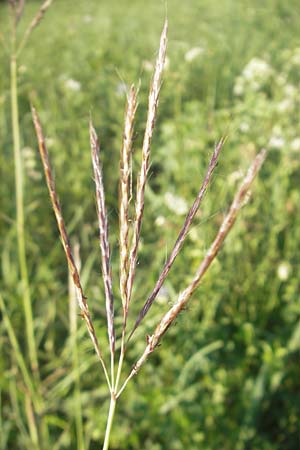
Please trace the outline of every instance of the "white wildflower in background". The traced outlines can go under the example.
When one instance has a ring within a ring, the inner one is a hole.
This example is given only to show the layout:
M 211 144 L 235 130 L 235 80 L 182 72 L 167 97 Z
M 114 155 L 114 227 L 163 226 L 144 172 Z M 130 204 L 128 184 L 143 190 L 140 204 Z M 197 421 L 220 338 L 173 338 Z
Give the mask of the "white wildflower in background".
M 291 62 L 293 65 L 300 66 L 300 49 L 299 47 L 294 49 L 293 54 L 291 58 Z
M 272 134 L 268 143 L 268 147 L 271 148 L 281 150 L 286 143 L 285 140 L 283 136 L 283 132 L 281 126 L 277 125 L 275 125 L 272 130 Z
M 186 202 L 183 198 L 174 195 L 174 194 L 170 192 L 166 192 L 164 198 L 166 206 L 172 211 L 178 215 L 182 215 L 186 214 L 188 210 L 188 206 Z
M 244 173 L 241 169 L 233 172 L 228 176 L 228 184 L 232 186 L 233 185 L 242 178 L 244 177 Z
M 129 88 L 124 82 L 120 82 L 116 87 L 115 92 L 117 96 L 118 97 L 122 97 L 126 95 L 127 95 Z
M 51 148 L 55 146 L 56 142 L 56 140 L 50 137 L 47 137 L 46 140 L 46 144 L 48 148 Z
M 25 163 L 29 160 L 35 160 L 35 151 L 30 147 L 24 147 L 22 150 L 22 156 L 25 162 Z
M 76 92 L 81 90 L 81 83 L 75 79 L 69 78 L 70 79 L 66 79 L 64 85 L 65 83 L 65 86 L 68 90 Z
M 295 152 L 299 152 L 300 150 L 300 137 L 296 137 L 298 138 L 293 139 L 290 145 L 291 150 Z
M 23 74 L 27 72 L 27 66 L 25 65 L 20 65 L 18 68 L 18 72 L 21 74 Z
M 292 111 L 294 107 L 294 103 L 291 99 L 287 98 L 281 101 L 277 104 L 277 111 L 282 113 L 286 112 L 290 112 Z
M 245 90 L 244 81 L 242 78 L 243 77 L 237 77 L 235 81 L 235 83 L 233 91 L 236 96 L 240 96 L 243 95 Z
M 194 227 L 190 229 L 189 235 L 188 235 L 190 240 L 193 242 L 199 242 L 199 237 L 198 228 Z
M 35 180 L 39 180 L 43 177 L 42 176 L 39 170 L 36 170 L 36 153 L 32 148 L 28 147 L 24 147 L 22 150 L 22 155 L 26 172 L 29 178 L 31 178 Z
M 159 227 L 161 227 L 165 225 L 166 220 L 164 216 L 158 216 L 155 220 L 155 225 Z
M 281 113 L 290 112 L 292 112 L 295 107 L 295 105 L 299 96 L 299 90 L 293 85 L 289 83 L 287 83 L 282 86 L 283 88 L 283 98 L 277 105 L 277 111 Z
M 190 63 L 191 62 L 197 58 L 205 52 L 204 48 L 200 47 L 194 47 L 192 48 L 186 52 L 184 57 L 186 62 Z
M 166 55 L 165 60 L 164 70 L 169 70 L 170 66 L 170 61 L 169 56 L 168 58 Z
M 278 124 L 277 124 L 273 126 L 272 131 L 273 135 L 280 136 L 283 134 L 283 130 L 281 126 Z
M 268 145 L 270 148 L 277 149 L 282 149 L 285 144 L 285 141 L 283 137 L 282 136 L 274 135 L 270 138 Z
M 156 301 L 160 304 L 167 304 L 169 301 L 171 297 L 171 295 L 170 291 L 167 286 L 162 286 L 158 293 Z
M 246 122 L 241 122 L 239 126 L 240 131 L 244 133 L 247 133 L 249 131 L 250 127 L 248 123 Z
M 298 90 L 294 85 L 290 84 L 286 84 L 284 87 L 284 95 L 289 98 L 291 99 L 295 99 L 297 97 L 298 91 Z
M 142 68 L 147 72 L 152 72 L 154 67 L 152 62 L 147 60 L 144 60 L 142 64 Z
M 92 22 L 93 19 L 91 15 L 87 14 L 83 16 L 83 22 L 88 24 Z
M 289 277 L 291 269 L 291 267 L 289 263 L 285 261 L 282 261 L 278 266 L 277 270 L 277 274 L 278 278 L 282 281 L 286 281 Z
M 276 81 L 279 86 L 283 86 L 286 85 L 287 81 L 287 77 L 286 74 L 280 73 L 282 74 L 280 74 L 276 77 Z
M 142 67 L 145 72 L 153 72 L 154 68 L 153 62 L 152 62 L 148 60 L 144 60 L 142 63 Z M 164 70 L 168 70 L 170 66 L 170 61 L 169 57 L 166 56 L 165 59 Z
M 257 58 L 253 58 L 253 59 L 249 61 L 249 62 L 244 69 L 242 73 L 243 77 L 247 80 L 250 81 L 254 80 L 262 82 L 268 80 L 273 73 L 273 70 L 269 64 L 265 61 L 261 59 Z
M 236 78 L 234 89 L 234 94 L 238 96 L 243 95 L 246 89 L 250 89 L 252 91 L 259 91 L 270 79 L 273 74 L 273 70 L 271 66 L 265 61 L 261 59 L 257 58 L 252 58 L 248 63 L 243 70 L 241 75 Z

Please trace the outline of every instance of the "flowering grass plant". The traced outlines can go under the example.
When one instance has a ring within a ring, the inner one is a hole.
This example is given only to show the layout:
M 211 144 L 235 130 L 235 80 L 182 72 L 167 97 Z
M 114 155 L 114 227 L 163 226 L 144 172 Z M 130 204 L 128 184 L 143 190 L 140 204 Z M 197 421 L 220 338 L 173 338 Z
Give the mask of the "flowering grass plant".
M 214 239 L 209 247 L 192 280 L 179 294 L 172 306 L 160 319 L 152 334 L 146 337 L 146 347 L 126 378 L 122 381 L 122 368 L 128 345 L 132 336 L 141 323 L 156 299 L 171 268 L 182 247 L 203 199 L 225 142 L 225 138 L 221 138 L 214 150 L 208 165 L 207 171 L 194 202 L 190 208 L 171 252 L 165 263 L 154 287 L 142 306 L 132 329 L 127 333 L 127 322 L 130 305 L 133 300 L 133 289 L 136 271 L 145 202 L 145 191 L 149 171 L 151 144 L 156 118 L 167 46 L 167 22 L 166 20 L 161 36 L 159 49 L 149 93 L 147 117 L 142 148 L 142 160 L 139 174 L 137 178 L 137 184 L 133 217 L 130 217 L 130 181 L 132 177 L 132 168 L 131 159 L 133 148 L 133 139 L 134 121 L 137 108 L 137 92 L 133 85 L 128 92 L 123 139 L 120 157 L 119 212 L 119 272 L 120 302 L 122 306 L 122 331 L 120 337 L 115 335 L 115 321 L 114 312 L 116 300 L 113 295 L 113 276 L 111 268 L 111 254 L 109 240 L 108 215 L 106 209 L 102 167 L 100 160 L 100 144 L 91 118 L 90 121 L 90 141 L 93 172 L 96 190 L 96 201 L 99 231 L 99 240 L 101 255 L 101 266 L 104 288 L 110 358 L 110 370 L 108 370 L 95 330 L 87 299 L 83 290 L 78 267 L 75 262 L 57 194 L 42 126 L 36 110 L 32 107 L 32 114 L 49 193 L 66 257 L 74 285 L 81 317 L 85 322 L 96 353 L 104 373 L 110 395 L 110 403 L 103 449 L 108 450 L 116 404 L 131 378 L 137 374 L 149 356 L 158 346 L 163 336 L 184 308 L 218 253 L 225 239 L 235 222 L 238 214 L 247 199 L 250 187 L 266 156 L 266 151 L 262 150 L 255 158 L 242 181 Z M 116 348 L 119 348 L 119 359 L 116 365 Z

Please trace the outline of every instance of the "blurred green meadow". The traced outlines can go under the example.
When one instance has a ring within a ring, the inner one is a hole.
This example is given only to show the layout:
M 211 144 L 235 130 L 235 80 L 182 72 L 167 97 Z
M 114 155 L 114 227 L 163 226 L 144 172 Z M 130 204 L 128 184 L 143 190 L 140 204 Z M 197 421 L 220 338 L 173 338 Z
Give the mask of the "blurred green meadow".
M 152 289 L 203 178 L 213 147 L 222 135 L 229 135 L 210 186 L 185 244 L 157 300 L 129 345 L 124 376 L 145 348 L 146 337 L 192 277 L 216 233 L 243 174 L 260 148 L 268 148 L 268 157 L 252 189 L 252 194 L 222 249 L 184 313 L 179 318 L 137 377 L 129 384 L 117 407 L 110 449 L 177 450 L 296 450 L 300 448 L 300 299 L 299 293 L 300 247 L 300 5 L 298 0 L 185 0 L 168 0 L 167 13 L 169 21 L 168 54 L 153 145 L 135 290 L 130 315 L 129 330 L 147 295 Z M 23 291 L 18 268 L 8 55 L 0 48 L 0 180 L 1 190 L 0 231 L 1 295 L 3 299 L 0 334 L 0 450 L 34 449 L 30 425 L 47 427 L 40 450 L 98 449 L 103 441 L 109 398 L 102 374 L 84 324 L 78 316 L 76 340 L 70 331 L 74 318 L 66 264 L 42 172 L 30 110 L 30 102 L 37 108 L 45 131 L 64 217 L 74 245 L 79 243 L 82 279 L 105 358 L 109 358 L 93 179 L 90 158 L 88 128 L 90 111 L 100 137 L 112 251 L 112 266 L 116 303 L 116 325 L 120 332 L 122 312 L 118 287 L 118 170 L 126 94 L 132 82 L 141 83 L 135 133 L 133 164 L 135 177 L 138 172 L 147 105 L 147 94 L 166 10 L 164 0 L 82 1 L 56 0 L 31 37 L 19 62 L 19 103 L 24 178 L 26 249 L 41 377 L 40 390 L 43 405 L 40 417 L 34 414 L 18 356 L 22 354 L 29 371 L 22 301 Z M 0 29 L 9 45 L 9 19 L 7 3 L 0 2 Z M 22 33 L 41 2 L 28 0 L 18 34 Z M 20 348 L 13 346 L 8 323 L 12 326 Z

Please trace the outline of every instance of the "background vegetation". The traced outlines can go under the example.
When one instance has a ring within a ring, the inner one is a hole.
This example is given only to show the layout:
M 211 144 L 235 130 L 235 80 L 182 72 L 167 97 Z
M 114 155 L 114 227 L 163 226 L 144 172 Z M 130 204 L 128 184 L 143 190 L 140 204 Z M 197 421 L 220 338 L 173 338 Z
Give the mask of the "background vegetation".
M 268 158 L 255 185 L 253 195 L 223 249 L 190 304 L 136 379 L 128 387 L 118 407 L 111 443 L 111 449 L 180 450 L 250 449 L 271 450 L 297 450 L 300 446 L 300 384 L 299 351 L 300 347 L 299 258 L 300 222 L 300 120 L 300 8 L 298 0 L 221 0 L 168 0 L 169 32 L 168 63 L 160 100 L 157 128 L 153 145 L 150 184 L 146 192 L 146 207 L 131 323 L 153 285 L 201 181 L 214 144 L 226 132 L 229 137 L 204 203 L 182 252 L 156 304 L 133 340 L 127 354 L 127 372 L 144 347 L 145 337 L 191 277 L 215 233 L 243 171 L 260 147 L 269 148 Z M 96 449 L 103 438 L 109 397 L 84 324 L 79 321 L 76 345 L 70 329 L 72 318 L 66 265 L 42 173 L 30 111 L 30 101 L 36 105 L 47 134 L 58 190 L 69 232 L 79 244 L 83 279 L 102 347 L 107 348 L 103 289 L 100 277 L 94 193 L 89 149 L 88 122 L 90 109 L 101 138 L 113 254 L 113 271 L 116 278 L 118 269 L 117 248 L 117 174 L 126 91 L 131 83 L 141 79 L 140 99 L 136 129 L 134 168 L 138 168 L 150 77 L 165 13 L 165 3 L 159 0 L 61 1 L 54 2 L 43 22 L 33 34 L 19 66 L 19 99 L 25 183 L 26 242 L 41 379 L 41 395 L 44 400 L 43 419 L 50 434 L 44 449 Z M 12 348 L 4 318 L 9 317 L 24 357 L 27 362 L 21 287 L 18 275 L 8 56 L 0 52 L 0 71 L 1 290 L 7 310 L 2 309 L 0 371 L 0 449 L 33 449 L 29 430 L 32 417 L 30 402 L 19 367 L 17 350 Z M 0 29 L 9 40 L 7 5 L 0 3 Z M 20 30 L 27 24 L 40 2 L 30 1 L 26 7 Z

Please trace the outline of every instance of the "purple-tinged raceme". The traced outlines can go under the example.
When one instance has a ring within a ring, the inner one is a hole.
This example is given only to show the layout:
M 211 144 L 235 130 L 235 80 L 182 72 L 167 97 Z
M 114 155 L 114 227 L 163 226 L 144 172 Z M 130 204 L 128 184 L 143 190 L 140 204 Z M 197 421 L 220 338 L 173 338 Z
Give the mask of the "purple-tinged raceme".
M 151 144 L 156 117 L 160 90 L 161 89 L 162 77 L 165 62 L 167 43 L 167 34 L 168 24 L 166 19 L 160 39 L 160 45 L 153 76 L 152 82 L 150 88 L 148 103 L 148 112 L 142 150 L 142 158 L 141 169 L 138 181 L 137 188 L 135 220 L 132 243 L 129 260 L 129 271 L 127 283 L 127 304 L 129 304 L 131 297 L 135 273 L 138 248 L 140 237 L 144 204 L 145 189 L 149 167 Z
M 110 344 L 111 354 L 114 355 L 115 345 L 114 318 L 114 302 L 112 290 L 112 279 L 110 263 L 110 251 L 108 235 L 108 220 L 105 205 L 105 199 L 102 170 L 99 157 L 100 147 L 99 141 L 91 120 L 90 121 L 90 139 L 91 153 L 94 177 L 96 189 L 96 200 L 98 216 L 99 234 L 99 239 L 101 252 L 102 272 L 104 284 L 106 304 L 107 321 L 108 329 L 108 335 Z
M 119 194 L 119 228 L 120 266 L 120 292 L 124 315 L 126 318 L 128 310 L 127 283 L 128 278 L 129 250 L 129 243 L 128 239 L 129 229 L 129 211 L 130 179 L 132 175 L 131 155 L 132 151 L 133 134 L 135 113 L 137 108 L 137 94 L 133 85 L 132 85 L 128 96 L 125 117 L 123 140 L 120 157 L 120 171 Z

